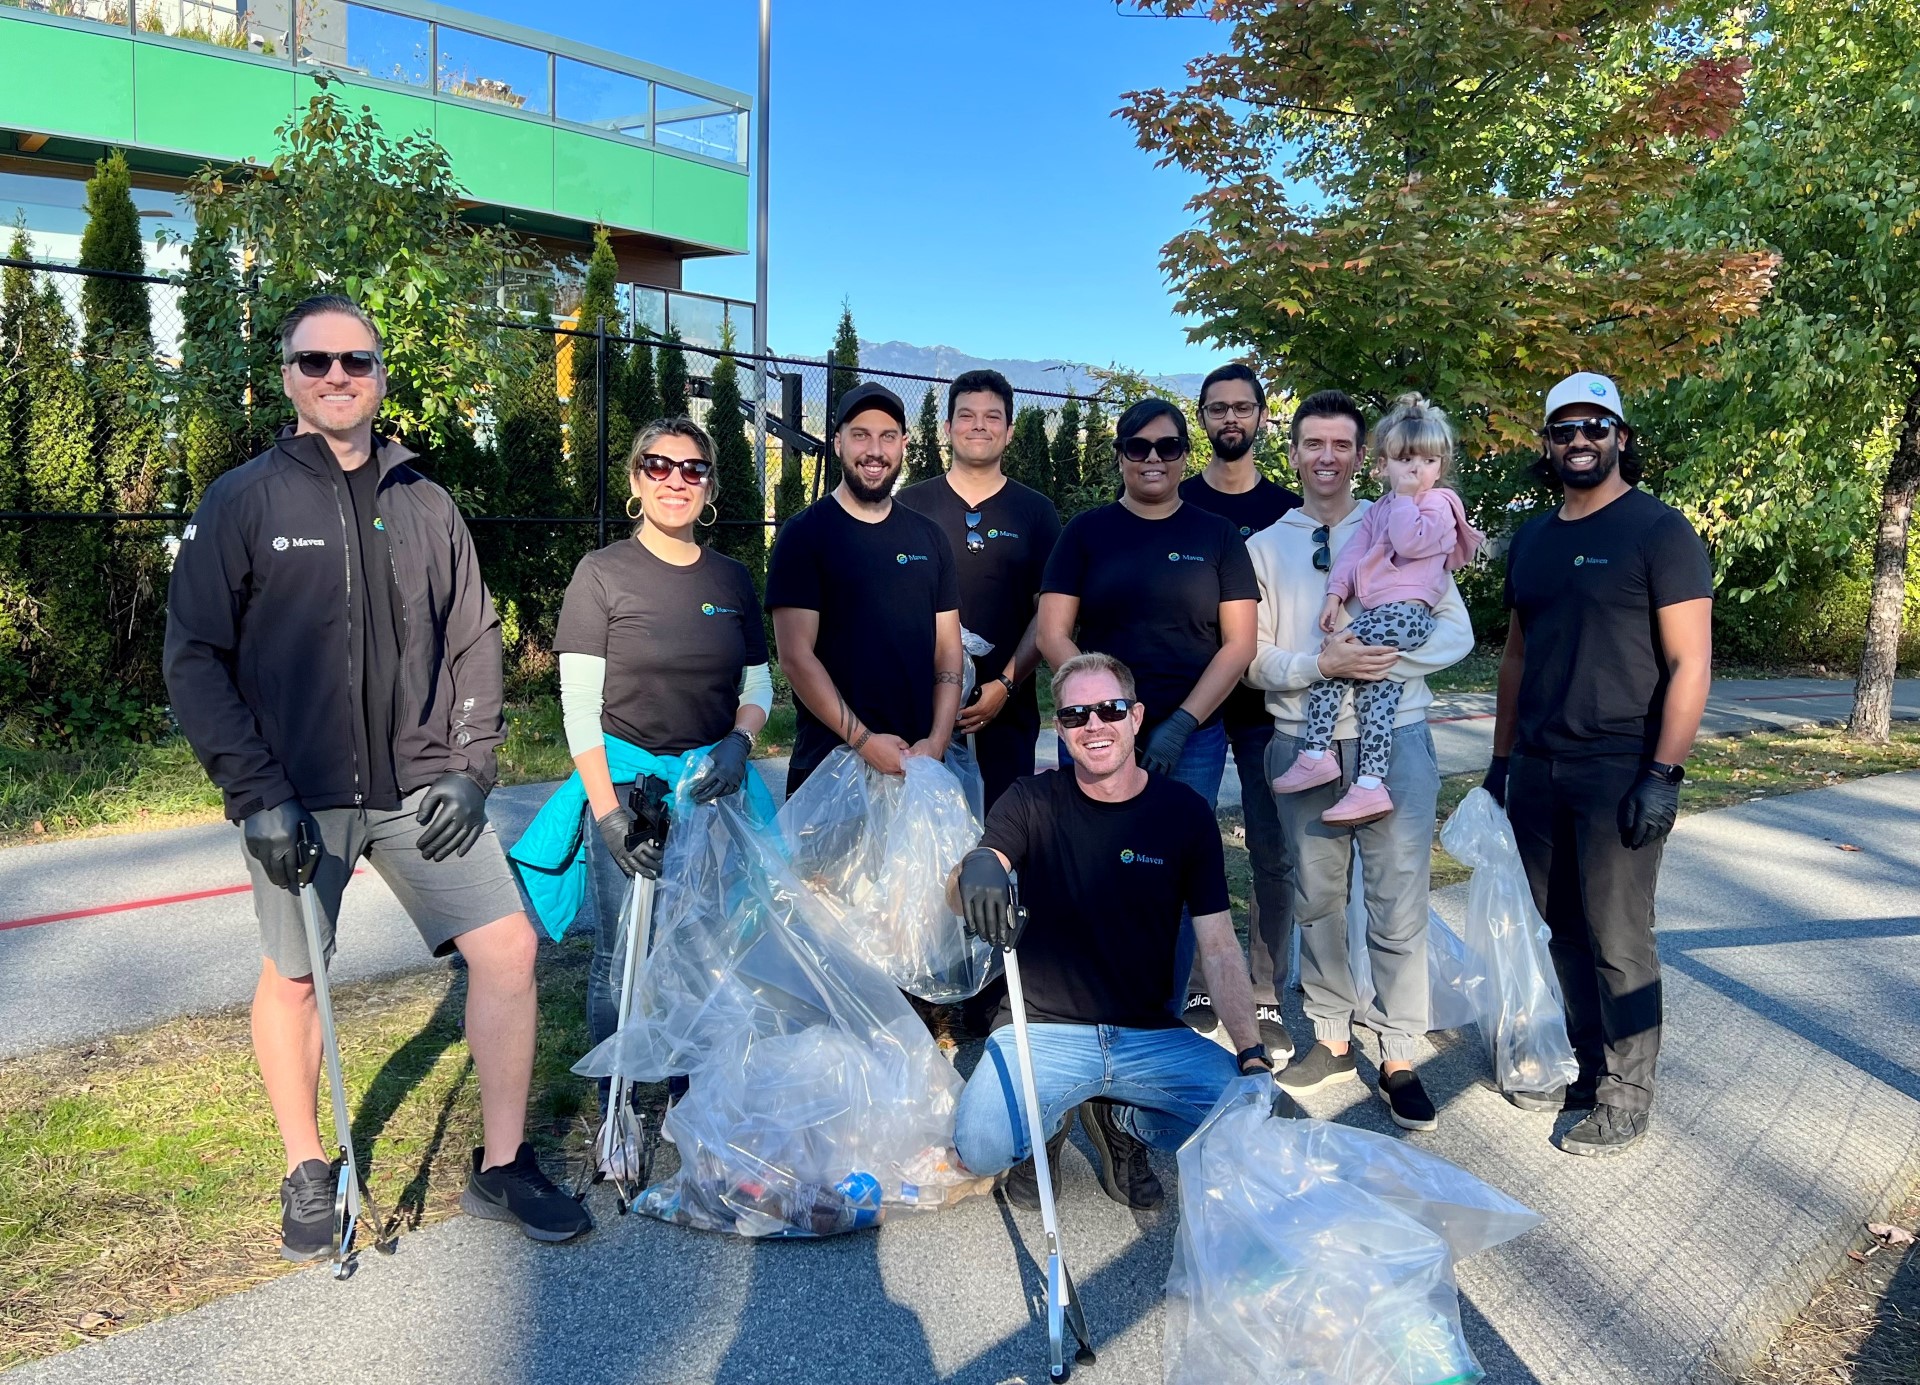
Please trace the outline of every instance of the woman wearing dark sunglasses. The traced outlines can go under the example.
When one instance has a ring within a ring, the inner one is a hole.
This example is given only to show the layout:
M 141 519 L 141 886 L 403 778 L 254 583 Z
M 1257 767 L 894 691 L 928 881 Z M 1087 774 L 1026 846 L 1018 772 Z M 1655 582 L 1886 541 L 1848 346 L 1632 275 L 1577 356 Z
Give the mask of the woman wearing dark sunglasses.
M 1115 449 L 1124 489 L 1119 500 L 1076 516 L 1065 527 L 1042 580 L 1038 620 L 1038 647 L 1055 669 L 1085 648 L 1110 653 L 1132 669 L 1145 710 L 1139 761 L 1148 771 L 1178 779 L 1215 806 L 1228 746 L 1218 710 L 1253 658 L 1259 589 L 1243 540 L 1229 520 L 1182 501 L 1178 489 L 1190 450 L 1188 422 L 1176 405 L 1150 396 L 1127 409 L 1116 425 Z M 1176 974 L 1183 983 L 1176 1009 L 1185 1004 L 1184 984 L 1194 955 L 1191 929 L 1183 932 Z
M 559 660 L 563 720 L 577 774 L 557 792 L 510 855 L 535 869 L 521 872 L 543 923 L 556 938 L 567 927 L 584 891 L 576 880 L 572 895 L 553 889 L 551 843 L 577 841 L 582 801 L 598 831 L 587 838 L 598 916 L 588 987 L 589 1031 L 595 1045 L 611 1036 L 618 1022 L 613 970 L 621 909 L 630 876 L 658 876 L 662 852 L 644 843 L 630 853 L 628 791 L 635 779 L 651 774 L 677 786 L 711 755 L 713 769 L 694 786 L 691 800 L 704 803 L 745 788 L 750 806 L 772 815 L 767 790 L 747 766 L 753 738 L 765 724 L 772 695 L 761 607 L 745 566 L 696 542 L 698 528 L 713 523 L 718 484 L 712 440 L 704 429 L 687 418 L 668 418 L 642 429 L 631 450 L 629 515 L 639 520 L 631 536 L 582 558 L 567 590 L 553 644 Z

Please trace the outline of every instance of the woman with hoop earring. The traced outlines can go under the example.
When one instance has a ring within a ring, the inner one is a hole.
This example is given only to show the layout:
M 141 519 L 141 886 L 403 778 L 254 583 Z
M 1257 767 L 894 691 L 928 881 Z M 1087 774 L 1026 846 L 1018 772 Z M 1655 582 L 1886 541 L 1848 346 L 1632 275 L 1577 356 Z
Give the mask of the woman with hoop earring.
M 660 418 L 639 431 L 630 454 L 628 515 L 638 521 L 631 536 L 585 556 L 576 567 L 563 602 L 553 646 L 558 657 L 564 726 L 577 774 L 558 790 L 510 854 L 548 934 L 559 938 L 583 902 L 588 857 L 598 915 L 588 989 L 588 1021 L 593 1045 L 612 1036 L 618 1021 L 613 971 L 623 899 L 636 872 L 657 878 L 664 852 L 645 843 L 631 853 L 625 843 L 634 823 L 627 799 L 634 780 L 653 774 L 667 781 L 684 809 L 683 781 L 711 755 L 712 771 L 691 786 L 692 803 L 705 803 L 744 789 L 750 811 L 771 821 L 773 800 L 748 763 L 754 736 L 765 726 L 772 694 L 761 606 L 746 566 L 697 542 L 697 531 L 714 523 L 718 488 L 714 444 L 706 430 L 689 418 Z

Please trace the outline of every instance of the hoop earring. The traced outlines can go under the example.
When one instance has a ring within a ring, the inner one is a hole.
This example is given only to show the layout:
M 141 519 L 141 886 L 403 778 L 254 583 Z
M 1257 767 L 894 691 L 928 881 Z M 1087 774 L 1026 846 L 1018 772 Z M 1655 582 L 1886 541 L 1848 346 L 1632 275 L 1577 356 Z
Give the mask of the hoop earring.
M 625 508 L 628 519 L 637 520 L 642 518 L 642 514 L 636 513 L 635 508 L 640 498 L 636 495 L 628 497 Z
M 717 520 L 717 505 L 710 501 L 706 507 L 714 512 L 714 519 L 702 519 L 698 521 L 701 527 L 712 527 Z

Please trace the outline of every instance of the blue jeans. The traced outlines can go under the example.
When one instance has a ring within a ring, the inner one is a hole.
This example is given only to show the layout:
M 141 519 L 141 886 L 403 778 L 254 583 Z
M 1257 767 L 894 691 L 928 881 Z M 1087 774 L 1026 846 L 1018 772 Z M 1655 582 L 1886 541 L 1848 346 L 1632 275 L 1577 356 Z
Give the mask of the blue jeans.
M 1103 1097 L 1120 1104 L 1116 1112 L 1120 1126 L 1158 1150 L 1176 1150 L 1212 1109 L 1225 1087 L 1238 1075 L 1232 1056 L 1189 1028 L 1138 1029 L 1104 1025 L 1037 1023 L 1028 1025 L 1038 1095 L 1049 1139 L 1061 1130 L 1082 1102 Z M 953 1142 L 962 1163 L 977 1176 L 996 1174 L 1031 1156 L 1012 1024 L 993 1032 L 958 1103 Z

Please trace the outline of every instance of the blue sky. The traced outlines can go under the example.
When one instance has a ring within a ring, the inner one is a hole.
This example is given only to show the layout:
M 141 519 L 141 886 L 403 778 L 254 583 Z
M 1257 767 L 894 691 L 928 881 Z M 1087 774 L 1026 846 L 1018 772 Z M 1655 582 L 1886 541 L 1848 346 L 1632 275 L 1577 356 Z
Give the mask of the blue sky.
M 1121 17 L 1111 0 L 971 0 L 963 5 L 911 0 L 774 0 L 770 336 L 777 351 L 825 351 L 845 296 L 863 337 L 952 347 L 983 357 L 1059 357 L 1098 364 L 1114 361 L 1152 373 L 1204 370 L 1224 356 L 1187 342 L 1158 268 L 1159 248 L 1192 221 L 1184 206 L 1196 183 L 1175 170 L 1157 170 L 1113 111 L 1125 89 L 1180 82 L 1183 62 L 1224 35 L 1208 21 Z M 755 88 L 757 0 L 587 0 L 537 5 L 527 0 L 455 0 L 463 8 L 614 50 L 750 92 Z M 752 298 L 752 259 L 690 263 L 687 288 Z

